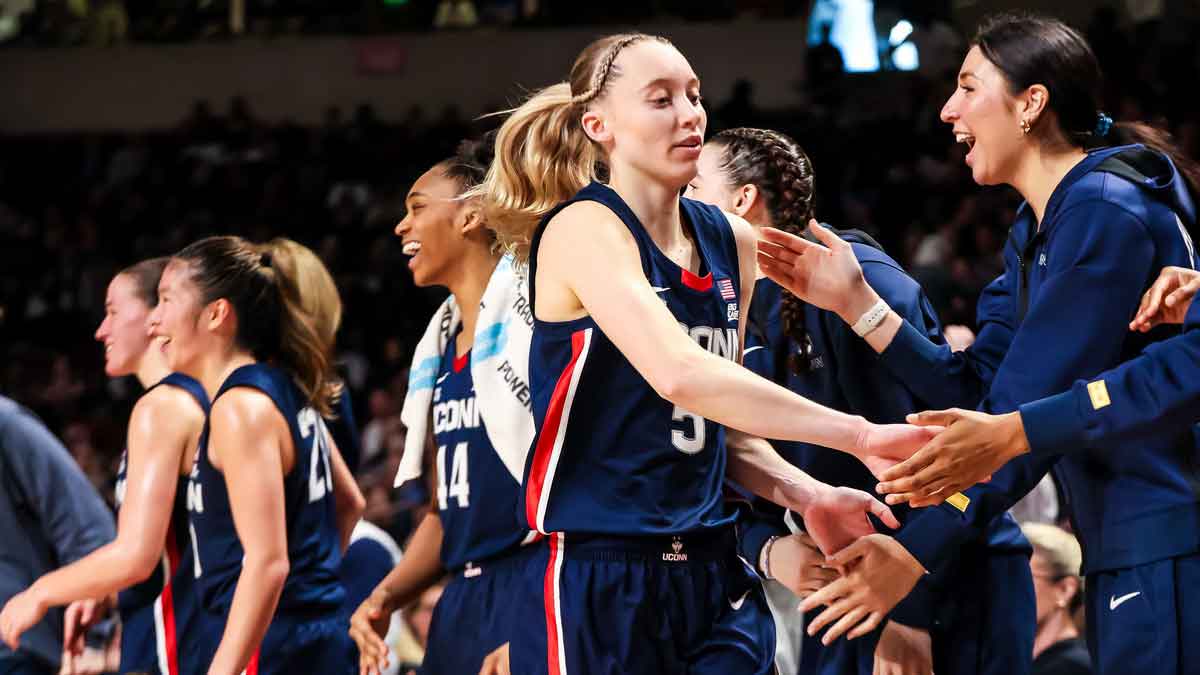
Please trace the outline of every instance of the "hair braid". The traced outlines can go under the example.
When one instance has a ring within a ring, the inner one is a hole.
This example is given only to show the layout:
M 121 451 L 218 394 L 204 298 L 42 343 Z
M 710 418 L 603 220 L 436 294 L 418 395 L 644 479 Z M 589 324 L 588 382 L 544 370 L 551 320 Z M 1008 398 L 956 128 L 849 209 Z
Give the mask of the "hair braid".
M 718 133 L 711 141 L 724 149 L 721 166 L 733 186 L 754 184 L 763 198 L 773 226 L 798 236 L 803 235 L 807 222 L 815 213 L 815 181 L 811 161 L 795 141 L 782 133 L 765 129 L 735 128 Z M 785 334 L 801 344 L 806 337 L 801 329 L 803 304 L 795 295 L 784 291 L 781 312 Z

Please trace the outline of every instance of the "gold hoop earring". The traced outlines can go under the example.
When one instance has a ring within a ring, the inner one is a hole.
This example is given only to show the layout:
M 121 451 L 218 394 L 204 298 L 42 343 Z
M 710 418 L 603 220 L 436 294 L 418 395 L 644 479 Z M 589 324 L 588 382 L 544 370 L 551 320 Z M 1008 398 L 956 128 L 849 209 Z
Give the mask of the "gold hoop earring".
M 1020 123 L 1020 127 L 1024 134 L 1027 135 L 1031 132 L 1031 127 L 1030 122 L 1026 119 L 1022 119 Z

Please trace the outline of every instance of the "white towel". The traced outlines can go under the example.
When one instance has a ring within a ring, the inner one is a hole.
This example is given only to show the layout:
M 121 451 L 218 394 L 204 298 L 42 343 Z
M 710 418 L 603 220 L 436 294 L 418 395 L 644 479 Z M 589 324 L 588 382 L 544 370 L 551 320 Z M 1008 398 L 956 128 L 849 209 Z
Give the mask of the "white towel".
M 518 482 L 522 480 L 526 456 L 535 434 L 528 378 L 528 365 L 533 323 L 532 309 L 528 300 L 527 281 L 510 256 L 504 256 L 499 262 L 482 296 L 470 362 L 478 409 L 492 444 L 505 466 Z M 454 349 L 451 340 L 461 322 L 461 313 L 454 297 L 450 296 L 435 313 L 416 348 L 411 366 L 408 390 L 400 418 L 407 428 L 405 448 L 394 483 L 395 487 L 420 476 L 435 381 L 446 349 Z

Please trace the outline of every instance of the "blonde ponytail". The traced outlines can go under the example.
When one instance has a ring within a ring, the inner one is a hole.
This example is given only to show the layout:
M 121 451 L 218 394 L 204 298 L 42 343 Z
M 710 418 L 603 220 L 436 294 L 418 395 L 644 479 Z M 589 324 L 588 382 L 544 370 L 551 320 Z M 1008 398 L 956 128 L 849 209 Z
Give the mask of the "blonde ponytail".
M 558 204 L 568 199 L 597 177 L 598 149 L 583 131 L 580 120 L 584 107 L 574 102 L 569 84 L 564 82 L 542 89 L 511 113 L 497 132 L 494 159 L 482 183 L 468 194 L 482 197 L 485 220 L 496 233 L 500 245 L 524 263 L 528 258 L 531 237 L 541 218 Z

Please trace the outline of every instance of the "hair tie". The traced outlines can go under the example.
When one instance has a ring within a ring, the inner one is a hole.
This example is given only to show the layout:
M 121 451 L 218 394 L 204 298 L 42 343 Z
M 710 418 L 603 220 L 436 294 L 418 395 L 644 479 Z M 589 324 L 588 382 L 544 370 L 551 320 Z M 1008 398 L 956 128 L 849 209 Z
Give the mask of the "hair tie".
M 270 268 L 272 265 L 272 258 L 269 252 L 263 252 L 260 257 L 260 265 L 263 267 Z
M 1103 112 L 1098 112 L 1096 125 L 1094 131 L 1095 136 L 1103 138 L 1108 134 L 1113 125 L 1113 119 Z

